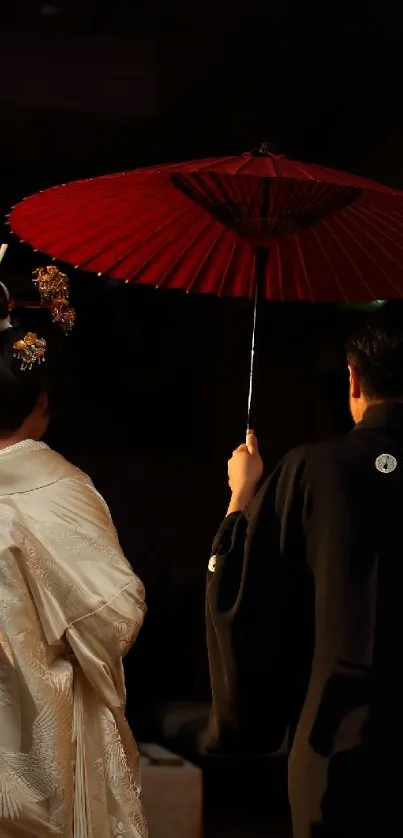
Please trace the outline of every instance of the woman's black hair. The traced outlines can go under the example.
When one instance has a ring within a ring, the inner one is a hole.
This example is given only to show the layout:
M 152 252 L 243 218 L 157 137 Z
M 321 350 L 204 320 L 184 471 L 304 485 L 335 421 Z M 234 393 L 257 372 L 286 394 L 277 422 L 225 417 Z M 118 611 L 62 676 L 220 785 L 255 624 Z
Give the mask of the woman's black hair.
M 9 301 L 7 289 L 0 282 L 0 436 L 8 435 L 17 430 L 33 410 L 41 393 L 50 393 L 50 371 L 49 350 L 43 364 L 35 363 L 31 369 L 21 370 L 21 360 L 14 355 L 14 343 L 23 338 L 28 329 L 10 326 L 9 315 Z
M 9 294 L 7 289 L 5 285 L 0 282 L 0 322 L 4 321 L 8 318 L 9 310 Z

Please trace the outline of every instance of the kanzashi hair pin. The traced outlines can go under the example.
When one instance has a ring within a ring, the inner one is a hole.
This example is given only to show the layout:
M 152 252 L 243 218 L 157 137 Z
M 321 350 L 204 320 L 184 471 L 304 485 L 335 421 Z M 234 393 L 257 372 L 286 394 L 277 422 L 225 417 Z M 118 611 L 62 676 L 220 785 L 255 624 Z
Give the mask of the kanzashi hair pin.
M 37 288 L 40 296 L 43 303 L 54 301 L 60 299 L 68 299 L 69 280 L 67 276 L 61 272 L 54 266 L 49 266 L 46 268 L 38 268 L 33 273 L 33 283 Z
M 34 364 L 44 362 L 46 355 L 46 341 L 32 332 L 28 332 L 23 338 L 15 342 L 13 346 L 14 356 L 20 359 L 21 363 L 21 370 L 31 369 Z

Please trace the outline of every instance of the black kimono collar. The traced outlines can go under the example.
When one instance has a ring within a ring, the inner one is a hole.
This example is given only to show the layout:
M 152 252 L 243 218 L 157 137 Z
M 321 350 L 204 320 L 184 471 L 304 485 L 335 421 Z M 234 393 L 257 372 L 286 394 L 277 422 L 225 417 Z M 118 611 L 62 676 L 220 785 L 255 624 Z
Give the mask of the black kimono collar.
M 400 430 L 403 434 L 403 402 L 389 401 L 374 405 L 368 408 L 362 421 L 356 425 L 353 430 L 371 429 Z

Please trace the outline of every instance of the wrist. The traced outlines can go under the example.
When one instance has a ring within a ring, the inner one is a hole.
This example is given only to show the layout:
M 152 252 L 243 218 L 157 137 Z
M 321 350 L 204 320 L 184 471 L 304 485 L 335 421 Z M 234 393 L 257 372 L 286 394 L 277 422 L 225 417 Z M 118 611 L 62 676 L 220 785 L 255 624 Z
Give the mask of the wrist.
M 237 512 L 243 512 L 252 500 L 255 495 L 255 490 L 251 489 L 244 490 L 232 493 L 231 499 L 228 510 L 227 515 Z

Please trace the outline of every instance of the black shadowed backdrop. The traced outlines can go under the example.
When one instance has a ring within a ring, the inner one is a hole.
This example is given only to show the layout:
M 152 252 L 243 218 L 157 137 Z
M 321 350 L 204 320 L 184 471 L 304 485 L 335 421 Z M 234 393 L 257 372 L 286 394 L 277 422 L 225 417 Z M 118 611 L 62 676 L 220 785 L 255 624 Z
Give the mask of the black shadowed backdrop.
M 264 141 L 274 142 L 287 155 L 341 168 L 403 188 L 402 44 L 403 11 L 395 4 L 344 0 L 330 7 L 318 1 L 272 3 L 253 0 L 246 7 L 225 2 L 192 4 L 179 0 L 166 4 L 104 0 L 56 0 L 52 3 L 18 0 L 2 9 L 0 40 L 0 150 L 0 210 L 3 214 L 22 197 L 53 184 L 149 164 L 246 151 Z M 252 307 L 246 302 L 226 301 L 128 286 L 67 269 L 78 319 L 76 330 L 67 340 L 70 370 L 62 375 L 62 408 L 51 431 L 51 443 L 89 473 L 110 505 L 126 554 L 147 587 L 149 612 L 142 635 L 126 663 L 129 719 L 140 736 L 148 733 L 150 707 L 165 701 L 205 701 L 209 695 L 203 619 L 205 571 L 212 537 L 227 503 L 226 460 L 244 435 Z M 341 314 L 329 306 L 266 304 L 259 319 L 257 395 L 258 432 L 268 468 L 293 444 L 346 429 L 349 425 L 340 336 Z M 2 278 L 21 297 L 34 296 L 28 280 L 33 268 L 48 261 L 16 241 L 5 227 L 2 239 L 11 243 L 1 270 Z

